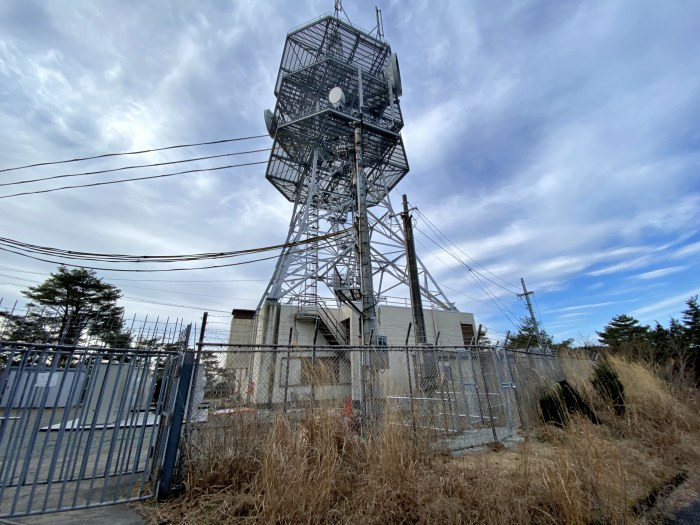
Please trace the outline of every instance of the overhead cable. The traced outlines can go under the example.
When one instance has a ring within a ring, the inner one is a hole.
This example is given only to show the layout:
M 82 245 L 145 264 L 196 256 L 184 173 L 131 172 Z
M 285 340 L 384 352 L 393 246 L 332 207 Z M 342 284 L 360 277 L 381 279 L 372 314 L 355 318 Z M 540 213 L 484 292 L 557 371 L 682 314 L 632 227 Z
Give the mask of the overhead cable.
M 204 308 L 171 303 L 160 302 L 147 299 L 138 298 L 127 296 L 121 296 L 119 300 L 165 306 L 191 309 L 200 311 L 202 310 L 213 311 L 230 314 L 228 311 L 219 310 L 215 310 L 209 307 Z M 142 288 L 127 285 L 126 288 L 135 289 L 157 291 L 205 297 L 221 299 L 244 301 L 255 301 L 254 299 L 244 298 L 234 298 L 195 293 L 172 290 L 160 290 L 149 288 Z M 13 283 L 7 282 L 0 282 L 0 285 L 26 286 L 26 284 Z M 33 284 L 38 284 L 41 282 L 36 280 L 20 279 Z M 0 277 L 10 277 L 13 279 L 18 279 L 17 277 L 7 276 L 0 274 Z M 111 278 L 109 281 L 115 280 Z
M 182 308 L 196 310 L 200 311 L 205 310 L 209 312 L 217 312 L 230 315 L 230 312 L 223 310 L 215 309 L 208 307 L 200 307 L 190 306 L 172 303 L 161 302 L 144 299 L 135 298 L 126 296 L 122 296 L 119 300 L 126 301 L 147 304 L 172 307 Z
M 488 307 L 498 309 L 514 326 L 518 326 L 513 321 L 506 311 L 511 313 L 511 315 L 515 316 L 515 314 L 502 303 L 499 304 L 498 298 L 487 289 L 485 289 L 483 284 L 471 274 L 470 274 L 488 298 L 491 299 L 492 303 L 487 302 L 476 298 L 456 289 L 442 283 L 437 283 L 441 286 L 451 291 Z M 436 259 L 441 262 L 444 266 L 461 278 L 461 275 L 448 265 L 439 257 Z M 426 250 L 431 251 L 416 237 L 415 241 Z M 437 245 L 441 250 L 445 251 L 445 248 Z M 427 237 L 423 232 L 416 228 L 420 233 Z M 429 239 L 436 244 L 432 239 Z
M 195 169 L 177 172 L 149 176 L 137 177 L 100 182 L 82 184 L 78 185 L 65 186 L 42 190 L 31 191 L 5 195 L 1 195 L 0 199 L 29 195 L 46 193 L 70 189 L 101 186 L 127 182 L 155 179 L 170 177 L 186 174 L 213 171 L 241 167 L 264 164 L 268 161 L 259 161 L 257 162 L 250 162 L 210 168 Z
M 109 281 L 130 282 L 156 282 L 179 283 L 217 283 L 240 282 L 268 282 L 270 279 L 211 279 L 205 280 L 197 279 L 193 280 L 171 279 L 144 279 L 110 278 Z M 39 272 L 4 266 L 0 266 L 0 270 L 20 273 L 40 275 L 45 276 L 49 276 L 50 274 L 46 272 Z M 11 278 L 17 279 L 15 276 Z
M 497 296 L 490 291 L 481 281 L 478 276 L 479 274 L 474 271 L 453 253 L 449 248 L 441 244 L 430 236 L 425 233 L 419 228 L 415 227 L 414 229 L 419 232 L 439 248 L 455 259 L 468 270 L 468 274 L 489 298 L 493 301 L 496 306 L 503 314 L 513 326 L 517 327 L 517 325 L 509 315 L 507 312 L 515 316 L 515 314 L 511 311 L 499 300 Z
M 186 163 L 225 157 L 236 156 L 269 151 L 269 148 L 259 149 L 221 154 L 187 159 L 181 160 L 147 164 L 133 165 L 110 169 L 91 171 L 79 173 L 74 173 L 50 176 L 39 178 L 16 181 L 10 182 L 0 183 L 0 187 L 25 184 L 57 179 L 65 178 L 86 176 L 135 169 L 155 167 L 169 165 Z
M 88 260 L 102 262 L 120 262 L 141 263 L 145 262 L 160 263 L 165 263 L 228 258 L 260 253 L 275 250 L 311 244 L 349 233 L 351 228 L 342 230 L 293 242 L 242 250 L 218 252 L 208 252 L 192 254 L 168 255 L 135 255 L 100 253 L 75 251 L 37 245 L 11 239 L 0 237 L 0 250 L 3 246 L 31 253 L 35 253 L 75 260 Z
M 269 260 L 278 258 L 277 255 L 239 262 L 205 266 L 156 269 L 138 269 L 108 268 L 69 263 L 55 260 L 38 257 L 14 250 L 6 248 L 0 246 L 0 250 L 43 262 L 71 267 L 104 271 L 143 273 L 189 271 L 219 268 L 236 266 Z M 305 240 L 292 243 L 283 244 L 276 247 L 268 247 L 264 250 L 289 247 L 295 247 L 310 244 L 346 233 L 348 230 L 342 230 L 342 231 L 317 237 L 309 238 Z M 111 261 L 114 262 L 138 262 L 136 261 Z M 316 249 L 313 246 L 306 249 Z M 207 260 L 205 259 L 196 259 L 199 260 Z M 175 262 L 173 261 L 164 261 L 167 262 Z M 249 253 L 256 253 L 252 251 Z
M 472 260 L 473 262 L 495 278 L 510 286 L 514 287 L 517 291 L 517 286 L 491 272 L 490 270 L 481 264 L 475 259 L 467 254 L 460 248 L 446 237 L 438 227 L 423 213 L 419 209 L 415 208 L 421 218 L 424 219 L 430 229 L 460 252 L 466 257 Z M 518 293 L 503 286 L 482 275 L 486 279 L 493 284 L 502 288 L 511 293 Z M 459 261 L 471 271 L 476 271 L 468 265 L 461 261 Z
M 497 285 L 508 293 L 514 294 L 515 293 L 495 283 L 495 282 L 474 269 L 459 258 L 449 246 L 440 244 L 417 227 L 415 229 L 425 236 L 454 259 L 467 270 L 468 274 L 492 301 L 499 306 L 502 312 L 514 326 L 517 326 L 515 322 L 509 317 L 507 312 L 516 317 L 518 316 L 508 308 L 500 298 L 488 289 L 488 288 L 480 279 L 484 279 L 492 283 Z M 446 239 L 445 235 L 441 236 Z
M 183 148 L 218 144 L 235 142 L 267 137 L 270 135 L 263 134 L 261 135 L 224 139 L 212 141 L 178 145 L 135 151 L 112 153 L 58 161 L 45 162 L 32 164 L 9 168 L 0 169 L 0 173 L 25 169 L 29 168 L 49 165 L 53 165 L 77 162 L 118 156 L 133 155 Z
M 210 269 L 236 266 L 269 260 L 278 258 L 277 255 L 240 262 L 196 267 L 171 268 L 161 269 L 135 269 L 107 268 L 76 264 L 32 256 L 27 254 L 2 248 L 0 250 L 4 251 L 35 260 L 48 263 L 76 268 L 105 271 L 143 273 L 187 271 Z
M 206 294 L 169 289 L 155 288 L 135 286 L 126 284 L 128 285 L 121 285 L 121 288 L 125 288 L 137 290 L 143 290 L 177 294 L 186 295 L 205 297 L 219 299 L 225 299 L 235 301 L 256 301 L 257 299 L 248 298 L 232 297 Z M 41 282 L 34 279 L 26 279 L 4 274 L 0 274 L 0 277 L 3 277 L 21 281 L 32 284 L 38 284 Z M 20 286 L 25 286 L 27 285 L 16 283 L 9 283 L 5 282 L 0 284 L 10 284 Z M 110 279 L 111 282 L 114 279 Z

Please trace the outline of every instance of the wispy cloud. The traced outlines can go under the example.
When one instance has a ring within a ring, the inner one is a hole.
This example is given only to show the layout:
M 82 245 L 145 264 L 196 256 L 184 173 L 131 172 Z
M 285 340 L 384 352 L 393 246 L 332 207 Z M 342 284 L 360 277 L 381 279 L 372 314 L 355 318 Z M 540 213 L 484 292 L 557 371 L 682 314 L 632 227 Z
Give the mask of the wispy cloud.
M 700 253 L 700 242 L 694 242 L 687 245 L 679 249 L 672 254 L 675 257 L 679 258 L 683 258 L 694 255 Z
M 548 313 L 555 313 L 568 312 L 582 310 L 586 310 L 605 307 L 618 304 L 624 303 L 624 301 L 607 301 L 603 302 L 577 305 L 561 308 L 554 310 L 549 310 Z
M 676 266 L 672 267 L 662 268 L 646 272 L 632 276 L 632 278 L 646 280 L 656 279 L 659 278 L 683 271 L 689 267 L 687 266 Z
M 643 317 L 648 319 L 655 315 L 662 314 L 666 317 L 675 316 L 677 317 L 680 312 L 685 309 L 685 302 L 693 296 L 698 294 L 698 288 L 694 288 L 678 294 L 675 294 L 662 300 L 636 309 L 630 313 L 634 316 Z

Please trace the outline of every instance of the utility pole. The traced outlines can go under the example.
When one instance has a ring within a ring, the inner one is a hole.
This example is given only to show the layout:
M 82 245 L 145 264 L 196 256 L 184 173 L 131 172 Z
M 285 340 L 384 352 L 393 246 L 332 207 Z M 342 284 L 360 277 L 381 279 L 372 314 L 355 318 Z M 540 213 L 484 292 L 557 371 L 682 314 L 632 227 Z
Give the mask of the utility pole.
M 417 265 L 417 259 L 411 219 L 406 195 L 403 194 L 403 211 L 401 215 L 403 223 L 405 245 L 413 321 L 415 326 L 415 335 L 416 345 L 424 347 L 420 353 L 422 364 L 421 381 L 420 388 L 425 392 L 435 392 L 438 382 L 438 365 L 434 349 L 429 348 L 427 337 Z M 437 338 L 435 344 L 437 345 Z
M 413 317 L 413 321 L 415 326 L 415 339 L 417 345 L 425 344 L 427 340 L 420 288 L 417 266 L 417 260 L 411 218 L 408 207 L 407 197 L 404 193 L 403 198 L 403 211 L 401 215 L 403 222 L 409 284 Z
M 523 294 L 518 294 L 518 297 L 524 297 L 529 311 L 532 324 L 537 338 L 538 344 L 543 352 L 545 349 L 545 347 L 541 333 L 539 329 L 538 323 L 533 311 L 532 305 L 530 299 L 530 297 L 534 292 L 527 290 L 524 279 L 521 277 L 521 282 L 523 290 Z

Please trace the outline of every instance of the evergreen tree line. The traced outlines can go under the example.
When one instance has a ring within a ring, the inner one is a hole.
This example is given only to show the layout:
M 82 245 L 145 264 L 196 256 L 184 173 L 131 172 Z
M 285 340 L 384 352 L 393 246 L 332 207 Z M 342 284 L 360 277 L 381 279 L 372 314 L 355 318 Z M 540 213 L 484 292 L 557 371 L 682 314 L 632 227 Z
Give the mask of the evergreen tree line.
M 635 359 L 643 360 L 649 363 L 662 366 L 675 374 L 692 379 L 696 384 L 700 385 L 700 306 L 696 295 L 686 301 L 686 307 L 683 311 L 680 319 L 671 318 L 667 327 L 655 322 L 653 326 L 643 325 L 635 318 L 626 314 L 617 315 L 597 333 L 600 346 L 583 345 L 589 349 L 618 354 Z M 517 332 L 509 337 L 506 343 L 506 348 L 533 351 L 539 350 L 539 344 L 534 324 L 529 317 L 520 320 Z M 556 350 L 572 349 L 574 341 L 572 338 L 557 343 L 545 330 L 540 329 L 540 337 L 545 348 Z
M 654 326 L 643 325 L 635 318 L 626 314 L 621 314 L 614 317 L 598 334 L 599 342 L 611 352 L 665 366 L 671 366 L 675 372 L 683 376 L 688 375 L 700 386 L 700 306 L 696 295 L 686 301 L 686 306 L 681 315 L 681 319 L 671 318 L 667 328 L 655 321 Z

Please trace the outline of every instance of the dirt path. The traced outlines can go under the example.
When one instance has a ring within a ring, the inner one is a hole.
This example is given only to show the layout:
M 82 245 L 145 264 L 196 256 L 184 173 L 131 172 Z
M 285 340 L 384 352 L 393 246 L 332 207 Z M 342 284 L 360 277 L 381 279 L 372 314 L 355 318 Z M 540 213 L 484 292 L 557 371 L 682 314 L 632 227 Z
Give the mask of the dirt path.
M 689 479 L 677 489 L 663 502 L 659 506 L 658 510 L 669 525 L 695 525 L 700 524 L 700 472 L 690 473 Z

